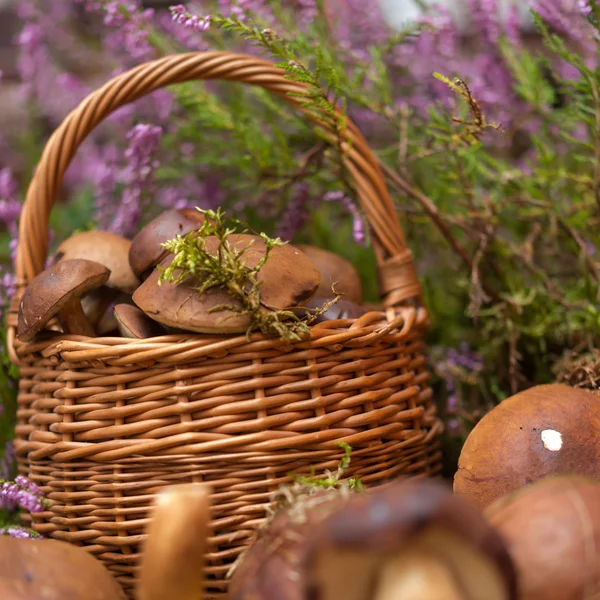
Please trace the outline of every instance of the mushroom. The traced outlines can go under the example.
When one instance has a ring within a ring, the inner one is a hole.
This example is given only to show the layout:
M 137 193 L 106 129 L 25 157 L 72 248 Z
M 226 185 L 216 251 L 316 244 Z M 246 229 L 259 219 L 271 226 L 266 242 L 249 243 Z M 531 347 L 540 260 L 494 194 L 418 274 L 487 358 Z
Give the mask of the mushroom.
M 477 509 L 454 495 L 442 483 L 431 480 L 405 480 L 374 489 L 363 494 L 317 493 L 299 500 L 290 507 L 276 514 L 236 566 L 230 583 L 229 600 L 308 600 L 316 597 L 322 600 L 393 600 L 397 599 L 474 600 L 504 600 L 516 598 L 516 579 L 513 564 L 502 540 Z
M 118 324 L 118 329 L 123 337 L 143 339 L 165 334 L 163 328 L 155 321 L 151 319 L 142 311 L 137 306 L 126 304 L 119 304 L 114 307 L 114 316 Z
M 236 333 L 245 332 L 251 324 L 249 316 L 228 309 L 210 312 L 216 306 L 231 306 L 241 309 L 241 302 L 229 294 L 226 289 L 214 287 L 199 295 L 196 289 L 200 283 L 197 279 L 190 277 L 178 285 L 167 282 L 159 283 L 160 271 L 156 268 L 133 295 L 134 302 L 150 317 L 166 326 L 178 329 L 203 333 Z M 313 262 L 300 251 L 290 245 L 274 246 L 258 275 L 261 302 L 265 309 L 284 309 L 299 306 L 312 297 L 320 282 L 320 275 Z M 252 268 L 264 257 L 266 250 L 265 242 L 260 237 L 246 234 L 233 234 L 228 237 L 229 244 L 240 252 L 244 248 L 243 260 L 246 266 Z M 206 249 L 216 256 L 220 242 L 216 237 L 210 236 L 206 238 Z M 160 268 L 167 268 L 174 258 L 170 255 L 160 263 Z
M 112 308 L 119 297 L 119 302 L 123 302 L 123 297 L 130 297 L 117 290 L 108 287 L 104 285 L 98 289 L 92 290 L 81 297 L 81 304 L 85 315 L 92 326 L 100 335 L 107 332 L 99 332 L 99 323 L 104 319 L 107 312 L 112 313 Z M 116 322 L 115 325 L 112 329 L 116 329 Z
M 125 600 L 125 595 L 116 581 L 102 563 L 87 551 L 70 543 L 52 539 L 20 539 L 0 534 L 0 597 L 4 600 Z
M 362 284 L 358 273 L 354 265 L 344 258 L 336 254 L 312 245 L 299 244 L 295 246 L 305 253 L 317 266 L 321 274 L 321 283 L 315 295 L 327 297 L 332 296 L 332 285 L 336 292 L 343 294 L 344 298 L 356 304 L 362 304 Z
M 164 212 L 144 226 L 133 239 L 128 256 L 129 263 L 136 276 L 142 280 L 146 279 L 153 269 L 157 265 L 168 255 L 168 251 L 161 244 L 179 235 L 183 236 L 195 230 L 199 229 L 204 221 L 204 215 L 196 210 L 186 209 L 172 210 Z
M 106 307 L 102 315 L 95 328 L 99 336 L 105 336 L 118 331 L 119 329 L 118 322 L 114 312 L 115 306 L 122 304 L 127 304 L 133 307 L 133 301 L 131 295 L 122 293 L 118 293 L 110 302 Z
M 598 597 L 600 589 L 600 563 L 597 548 L 600 537 L 600 482 L 580 476 L 552 476 L 540 480 L 525 488 L 501 498 L 486 509 L 486 514 L 490 522 L 505 539 L 518 572 L 519 586 L 519 599 L 524 600 L 566 600 Z
M 24 292 L 19 305 L 17 336 L 23 342 L 31 341 L 56 314 L 65 333 L 95 337 L 95 332 L 84 314 L 81 304 L 81 296 L 87 292 L 105 284 L 110 275 L 110 271 L 102 265 L 88 260 L 67 260 L 57 263 L 34 277 Z
M 204 484 L 193 483 L 170 486 L 157 495 L 151 523 L 148 528 L 148 536 L 144 544 L 138 588 L 138 600 L 202 600 L 204 576 L 203 571 L 210 525 L 210 488 Z
M 313 324 L 323 322 L 328 320 L 347 319 L 357 319 L 368 311 L 362 306 L 349 301 L 344 298 L 340 298 L 336 303 L 331 306 L 314 320 Z M 322 307 L 327 303 L 332 301 L 336 298 L 332 296 L 320 297 L 322 296 L 313 296 L 304 306 L 304 308 L 294 312 L 299 316 L 302 316 L 309 312 L 303 309 L 305 308 L 318 309 Z
M 106 285 L 111 288 L 128 293 L 132 293 L 140 283 L 129 264 L 128 258 L 131 241 L 113 233 L 96 230 L 77 233 L 64 241 L 59 246 L 54 257 L 54 263 L 65 260 L 76 259 L 87 259 L 103 265 L 110 270 L 110 277 Z
M 550 384 L 533 387 L 504 400 L 487 414 L 482 419 L 469 434 L 462 448 L 454 481 L 454 493 L 465 497 L 482 508 L 500 497 L 548 475 L 573 473 L 600 478 L 600 398 L 587 391 L 559 384 Z

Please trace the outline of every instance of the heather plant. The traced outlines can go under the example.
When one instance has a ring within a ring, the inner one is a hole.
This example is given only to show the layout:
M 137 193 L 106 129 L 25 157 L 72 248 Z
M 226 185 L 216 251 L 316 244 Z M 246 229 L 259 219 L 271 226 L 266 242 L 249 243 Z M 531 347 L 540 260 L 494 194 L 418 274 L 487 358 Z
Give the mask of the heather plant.
M 143 62 L 175 52 L 223 49 L 254 54 L 281 65 L 289 78 L 307 84 L 306 109 L 321 111 L 341 140 L 348 117 L 360 127 L 379 159 L 416 259 L 433 323 L 429 340 L 436 393 L 451 437 L 460 441 L 485 411 L 512 392 L 553 378 L 553 368 L 567 356 L 595 348 L 600 326 L 598 307 L 598 221 L 600 213 L 600 82 L 598 67 L 598 7 L 578 0 L 530 0 L 534 27 L 525 27 L 517 17 L 516 4 L 501 18 L 495 0 L 465 0 L 471 20 L 465 32 L 443 8 L 431 7 L 419 21 L 399 31 L 390 30 L 373 0 L 297 0 L 286 4 L 272 0 L 212 0 L 151 10 L 136 0 L 22 0 L 15 4 L 22 26 L 16 41 L 19 47 L 19 91 L 29 119 L 15 134 L 0 140 L 0 220 L 3 225 L 0 283 L 6 300 L 14 287 L 12 264 L 20 202 L 45 140 L 70 109 L 110 76 Z M 367 301 L 377 301 L 375 262 L 365 223 L 337 144 L 329 145 L 303 118 L 260 89 L 213 81 L 188 83 L 160 91 L 114 113 L 83 145 L 68 172 L 51 219 L 51 239 L 61 240 L 77 229 L 98 227 L 128 236 L 162 209 L 198 206 L 209 211 L 221 208 L 269 236 L 319 245 L 348 257 L 361 272 Z M 6 357 L 2 363 L 4 413 L 0 435 L 8 435 L 14 423 L 14 374 Z

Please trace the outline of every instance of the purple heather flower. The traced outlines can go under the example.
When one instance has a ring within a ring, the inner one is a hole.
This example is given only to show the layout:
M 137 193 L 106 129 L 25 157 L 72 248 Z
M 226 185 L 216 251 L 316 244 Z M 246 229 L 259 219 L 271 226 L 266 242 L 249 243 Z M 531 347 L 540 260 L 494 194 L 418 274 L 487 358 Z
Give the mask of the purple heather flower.
M 163 12 L 158 12 L 155 17 L 155 21 L 156 25 L 183 48 L 187 51 L 205 51 L 209 49 L 209 43 L 205 36 L 197 35 L 196 31 L 182 26 L 167 13 Z
M 21 90 L 25 100 L 33 100 L 38 104 L 44 114 L 55 124 L 62 120 L 67 113 L 86 94 L 86 87 L 77 81 L 73 75 L 61 76 L 52 58 L 48 46 L 50 40 L 63 39 L 62 31 L 66 29 L 66 24 L 69 13 L 56 7 L 59 3 L 43 4 L 25 0 L 19 4 L 23 26 L 17 38 L 19 49 L 17 60 L 17 68 L 21 82 Z
M 323 199 L 326 201 L 331 201 L 340 203 L 350 214 L 353 220 L 353 238 L 355 242 L 364 247 L 366 243 L 366 234 L 364 224 L 358 209 L 352 200 L 341 191 L 334 191 L 326 193 Z
M 149 40 L 149 34 L 151 23 L 154 13 L 153 9 L 143 9 L 141 0 L 74 0 L 83 5 L 88 12 L 94 12 L 103 16 L 103 23 L 108 30 L 103 37 L 103 45 L 109 55 L 118 54 L 121 65 L 130 66 L 144 60 L 148 60 L 155 57 L 155 52 Z
M 163 131 L 161 127 L 144 124 L 138 124 L 131 129 L 127 135 L 129 146 L 124 154 L 128 164 L 121 172 L 121 182 L 124 186 L 121 201 L 117 209 L 116 215 L 109 227 L 109 231 L 117 232 L 127 236 L 134 232 L 142 215 L 143 203 L 143 194 L 152 187 L 155 169 L 160 165 L 154 157 L 159 146 Z
M 577 7 L 582 15 L 586 17 L 588 17 L 592 12 L 592 7 L 589 0 L 578 0 L 577 5 Z
M 21 204 L 17 198 L 18 192 L 18 185 L 9 168 L 0 169 L 0 223 L 4 225 L 11 237 L 9 244 L 13 261 L 15 260 L 18 241 L 18 226 L 17 222 L 21 211 Z M 2 305 L 10 297 L 3 294 L 11 295 L 14 291 L 15 278 L 9 274 L 3 274 L 0 283 L 0 293 L 2 293 Z
M 32 491 L 31 482 L 26 481 L 26 487 L 22 483 L 14 482 L 14 483 L 7 481 L 3 482 L 0 488 L 0 503 L 6 508 L 13 511 L 17 506 L 31 513 L 43 511 L 44 505 L 43 499 L 39 493 Z
M 23 539 L 32 539 L 41 538 L 42 536 L 38 533 L 31 529 L 23 527 L 17 526 L 9 526 L 0 528 L 0 535 L 4 535 L 16 538 Z
M 375 3 L 362 0 L 328 0 L 325 4 L 325 11 L 330 24 L 334 41 L 346 54 L 349 59 L 362 62 L 370 60 L 369 48 L 378 44 L 383 44 L 389 38 L 390 32 L 379 6 Z
M 0 480 L 7 480 L 11 476 L 16 458 L 14 450 L 14 445 L 12 440 L 6 441 L 2 458 L 0 460 Z
M 465 435 L 465 430 L 463 425 L 458 419 L 454 418 L 448 420 L 446 424 L 447 431 L 450 436 L 455 437 L 461 437 Z
M 276 232 L 276 235 L 286 241 L 292 240 L 295 234 L 306 225 L 310 216 L 310 210 L 314 205 L 315 199 L 310 193 L 308 185 L 304 184 L 300 184 L 289 201 L 279 221 L 279 225 Z M 237 213 L 237 207 L 234 207 Z
M 183 26 L 196 32 L 200 32 L 208 30 L 210 26 L 211 17 L 209 15 L 202 17 L 189 12 L 188 12 L 184 6 L 180 4 L 181 5 L 171 6 L 170 9 L 172 16 L 172 20 L 178 24 Z
M 497 43 L 501 34 L 501 30 L 499 22 L 498 8 L 497 0 L 469 0 L 467 7 L 471 15 L 471 21 L 474 28 L 483 39 L 485 43 L 495 46 Z
M 36 484 L 25 477 L 21 475 L 19 475 L 15 478 L 14 482 L 24 489 L 36 495 L 41 496 L 42 492 Z
M 518 4 L 511 4 L 508 9 L 507 17 L 505 22 L 504 33 L 508 41 L 513 47 L 518 48 L 522 46 L 521 35 L 522 19 L 519 10 Z

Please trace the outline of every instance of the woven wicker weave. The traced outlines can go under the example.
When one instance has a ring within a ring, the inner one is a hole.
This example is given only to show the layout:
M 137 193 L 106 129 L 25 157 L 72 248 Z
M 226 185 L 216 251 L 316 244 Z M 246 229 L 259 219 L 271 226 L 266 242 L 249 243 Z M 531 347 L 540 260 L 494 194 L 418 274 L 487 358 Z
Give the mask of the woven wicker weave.
M 48 511 L 34 515 L 33 526 L 43 534 L 83 545 L 104 561 L 131 596 L 153 494 L 166 485 L 192 481 L 208 481 L 214 491 L 213 534 L 208 562 L 207 598 L 224 598 L 227 589 L 226 572 L 264 518 L 271 494 L 294 473 L 334 469 L 343 454 L 337 442 L 344 441 L 354 447 L 349 475 L 361 477 L 366 484 L 380 484 L 400 475 L 433 475 L 441 468 L 437 440 L 441 427 L 430 395 L 423 340 L 428 317 L 419 300 L 421 293 L 409 251 L 376 160 L 355 125 L 348 123 L 345 161 L 370 224 L 379 268 L 384 312 L 370 312 L 357 320 L 329 321 L 313 327 L 310 341 L 290 343 L 256 334 L 251 337 L 180 334 L 141 340 L 117 338 L 87 338 L 50 332 L 24 345 L 14 338 L 18 303 L 26 283 L 43 269 L 47 255 L 48 217 L 68 164 L 89 132 L 115 109 L 166 85 L 197 79 L 221 79 L 262 86 L 302 112 L 302 98 L 303 86 L 285 79 L 282 71 L 265 61 L 245 55 L 217 52 L 176 55 L 144 64 L 111 80 L 81 103 L 51 136 L 29 188 L 21 219 L 17 264 L 18 290 L 9 315 L 9 353 L 20 371 L 16 449 L 20 471 L 42 487 L 54 504 Z M 312 115 L 308 116 L 333 140 L 325 122 Z

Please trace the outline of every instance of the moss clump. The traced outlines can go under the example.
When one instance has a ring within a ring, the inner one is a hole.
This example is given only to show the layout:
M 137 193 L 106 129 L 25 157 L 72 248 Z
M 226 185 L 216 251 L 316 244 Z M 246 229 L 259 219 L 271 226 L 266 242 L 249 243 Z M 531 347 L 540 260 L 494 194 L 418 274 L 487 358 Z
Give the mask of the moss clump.
M 257 277 L 266 263 L 273 248 L 287 243 L 278 238 L 271 238 L 265 234 L 252 232 L 249 227 L 237 219 L 232 218 L 226 219 L 223 211 L 204 210 L 197 208 L 206 218 L 199 229 L 184 236 L 179 236 L 162 244 L 174 257 L 168 268 L 161 268 L 160 285 L 164 280 L 178 285 L 190 277 L 196 278 L 201 284 L 195 288 L 199 295 L 215 287 L 224 289 L 242 306 L 220 305 L 212 308 L 209 312 L 214 312 L 226 310 L 249 316 L 251 323 L 247 332 L 259 330 L 266 335 L 277 336 L 290 341 L 298 341 L 310 333 L 309 325 L 321 314 L 340 299 L 340 295 L 317 309 L 305 309 L 306 313 L 303 317 L 299 317 L 291 310 L 277 310 L 262 303 L 260 293 L 261 282 Z M 231 245 L 229 239 L 230 235 L 249 232 L 258 236 L 264 241 L 266 248 L 265 254 L 253 268 L 245 265 L 244 256 L 251 244 L 243 248 L 239 249 Z M 219 242 L 216 254 L 211 253 L 206 246 L 207 237 L 216 237 Z

